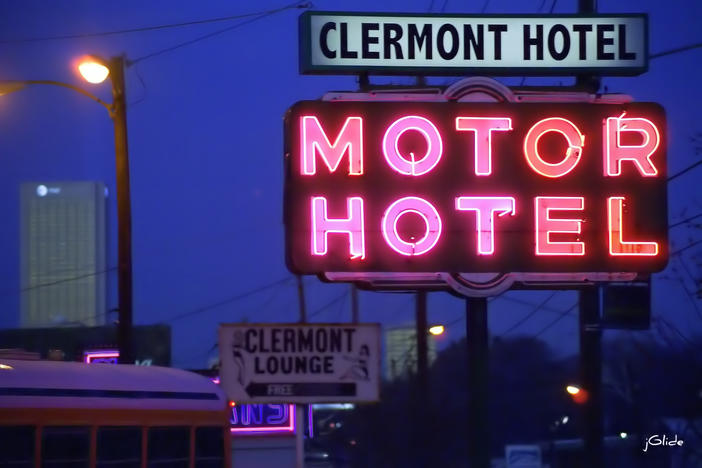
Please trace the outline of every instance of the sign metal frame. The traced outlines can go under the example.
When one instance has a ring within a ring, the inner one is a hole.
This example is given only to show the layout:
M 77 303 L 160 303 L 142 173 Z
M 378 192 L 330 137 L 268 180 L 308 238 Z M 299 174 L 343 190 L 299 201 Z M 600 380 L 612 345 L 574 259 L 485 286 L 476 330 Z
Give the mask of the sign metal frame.
M 485 14 L 481 15 L 459 14 L 403 13 L 329 11 L 306 11 L 299 16 L 299 70 L 301 74 L 319 74 L 354 75 L 366 73 L 380 75 L 428 75 L 451 76 L 474 75 L 513 76 L 562 76 L 576 74 L 584 74 L 608 76 L 636 76 L 646 72 L 649 66 L 649 28 L 648 15 L 644 13 L 600 14 L 562 14 L 554 15 L 532 14 Z M 643 49 L 644 54 L 643 65 L 638 67 L 514 67 L 510 66 L 496 67 L 396 66 L 314 65 L 311 58 L 312 43 L 311 20 L 313 16 L 367 17 L 428 18 L 496 19 L 500 18 L 549 19 L 590 19 L 643 18 Z
M 607 282 L 625 282 L 647 278 L 648 274 L 629 272 L 530 273 L 520 272 L 493 273 L 492 277 L 484 273 L 434 272 L 416 273 L 408 272 L 344 272 L 326 271 L 317 275 L 320 280 L 327 282 L 351 282 L 363 289 L 383 291 L 445 290 L 462 297 L 489 297 L 511 289 L 572 289 L 588 284 Z M 458 81 L 443 90 L 429 89 L 422 93 L 422 88 L 413 89 L 409 88 L 400 92 L 382 89 L 357 92 L 331 92 L 324 95 L 321 101 L 384 101 L 445 102 L 453 100 L 479 102 L 586 103 L 628 104 L 634 100 L 626 94 L 593 94 L 582 91 L 547 89 L 537 92 L 508 87 L 490 78 L 484 77 L 469 77 Z

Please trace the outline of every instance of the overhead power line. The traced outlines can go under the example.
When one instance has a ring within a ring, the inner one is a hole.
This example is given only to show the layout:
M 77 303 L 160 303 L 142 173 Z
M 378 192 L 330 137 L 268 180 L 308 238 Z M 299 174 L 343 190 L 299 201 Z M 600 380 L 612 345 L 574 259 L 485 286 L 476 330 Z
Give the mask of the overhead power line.
M 282 10 L 278 9 L 260 11 L 256 12 L 241 14 L 176 23 L 172 23 L 148 26 L 107 31 L 83 33 L 49 36 L 17 39 L 0 39 L 0 44 L 14 44 L 40 42 L 55 40 L 62 40 L 109 36 L 141 32 L 154 31 L 178 28 L 211 23 L 224 22 L 255 16 L 274 13 Z M 300 8 L 304 7 L 299 1 L 295 3 Z
M 238 294 L 229 298 L 186 312 L 177 315 L 166 320 L 165 322 L 171 323 L 181 319 L 202 313 L 210 310 L 245 298 L 253 295 L 257 293 L 282 284 L 291 280 L 291 276 L 287 276 L 276 281 L 255 288 Z
M 693 247 L 702 243 L 702 240 L 698 240 L 688 244 L 687 246 L 683 247 L 672 252 L 670 254 L 671 257 L 679 254 Z
M 683 174 L 693 169 L 701 164 L 702 164 L 702 160 L 699 160 L 682 170 L 678 172 L 673 175 L 668 177 L 667 181 L 669 182 Z
M 22 293 L 34 290 L 71 282 L 78 281 L 88 278 L 98 276 L 117 270 L 117 267 L 110 267 L 105 269 L 61 279 L 38 284 L 19 289 L 19 292 Z M 6 296 L 12 294 L 16 294 L 17 290 L 12 291 L 3 292 L 2 296 Z
M 674 54 L 691 50 L 698 48 L 702 48 L 702 43 L 694 43 L 696 44 L 691 44 L 672 49 L 654 54 L 650 55 L 649 58 L 650 60 Z
M 508 334 L 516 329 L 528 320 L 533 316 L 547 304 L 559 291 L 554 291 L 528 314 L 505 331 L 500 335 L 504 336 Z
M 325 310 L 329 308 L 340 301 L 345 299 L 349 292 L 347 289 L 345 292 L 320 307 L 306 317 L 309 319 L 319 314 Z
M 702 216 L 702 212 L 682 220 L 674 223 L 668 226 L 670 228 L 669 229 L 686 224 Z
M 540 307 L 541 310 L 544 310 L 552 313 L 559 314 L 563 311 L 562 310 L 541 304 L 539 305 L 529 301 L 506 295 L 507 294 L 502 294 L 495 297 L 494 300 L 503 300 L 519 304 L 530 307 Z
M 304 3 L 297 1 L 276 9 L 266 11 L 253 16 L 249 19 L 227 27 L 195 38 L 163 49 L 158 50 L 138 58 L 129 61 L 128 66 L 154 57 L 201 41 L 218 35 L 238 28 L 286 10 L 296 8 L 307 8 L 311 5 L 308 3 Z
M 534 338 L 537 338 L 543 334 L 548 330 L 555 325 L 561 320 L 571 314 L 579 304 L 579 302 L 577 302 L 568 309 L 561 313 L 561 315 L 557 317 L 551 322 L 544 327 L 538 332 L 534 336 Z

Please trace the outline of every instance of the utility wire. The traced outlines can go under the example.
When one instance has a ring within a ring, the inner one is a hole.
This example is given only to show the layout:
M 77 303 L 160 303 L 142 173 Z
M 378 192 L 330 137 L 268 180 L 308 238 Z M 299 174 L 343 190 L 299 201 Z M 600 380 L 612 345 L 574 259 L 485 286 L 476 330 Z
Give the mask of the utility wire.
M 553 321 L 548 324 L 533 336 L 533 338 L 537 338 L 543 334 L 561 320 L 566 317 L 578 306 L 579 302 L 576 303 L 566 310 L 559 316 L 554 319 Z
M 23 288 L 18 291 L 25 292 L 52 286 L 69 282 L 77 281 L 83 279 L 87 278 L 101 275 L 107 273 L 111 271 L 117 270 L 117 267 L 113 267 L 102 270 L 72 277 L 35 285 Z
M 698 48 L 702 48 L 702 43 L 694 43 L 696 44 L 691 44 L 672 49 L 654 54 L 649 56 L 649 60 L 650 60 L 686 51 L 691 50 Z
M 241 293 L 234 296 L 215 303 L 200 307 L 190 311 L 179 314 L 166 320 L 167 323 L 171 323 L 181 319 L 202 313 L 229 303 L 234 302 L 270 288 L 280 285 L 291 280 L 290 275 L 275 281 Z
M 678 254 L 682 253 L 682 252 L 702 243 L 702 240 L 698 240 L 696 241 L 691 243 L 686 246 L 679 249 L 671 253 L 670 252 L 670 256 L 678 255 Z
M 545 299 L 539 304 L 529 313 L 524 317 L 513 325 L 508 329 L 501 334 L 501 336 L 504 336 L 516 329 L 528 320 L 533 316 L 553 298 L 559 291 L 554 291 Z
M 133 65 L 137 63 L 154 57 L 201 41 L 238 28 L 283 11 L 294 8 L 307 8 L 311 5 L 308 3 L 301 3 L 299 0 L 279 8 L 262 12 L 247 20 L 239 22 L 233 25 L 195 38 L 148 54 L 138 58 L 129 61 L 127 65 Z
M 500 299 L 519 304 L 532 307 L 537 307 L 537 304 L 524 300 L 505 295 L 501 295 L 494 298 L 495 300 Z M 546 306 L 547 305 L 542 305 L 541 308 L 543 310 L 558 314 L 562 313 L 562 310 Z
M 690 291 L 687 286 L 687 284 L 682 278 L 680 283 L 693 306 L 698 318 L 702 319 L 702 314 L 698 306 L 697 301 L 694 295 L 694 290 Z M 685 262 L 684 258 L 681 256 L 677 258 L 677 260 L 683 268 L 684 273 L 686 273 L 689 279 L 695 284 L 695 278 Z
M 701 164 L 702 164 L 702 160 L 699 160 L 686 168 L 680 171 L 669 177 L 668 177 L 667 181 L 669 182 L 681 175 L 693 169 Z
M 677 327 L 667 320 L 662 317 L 658 317 L 656 320 L 659 330 L 659 334 L 662 336 L 663 325 L 665 325 L 668 329 L 673 331 L 683 342 L 687 348 L 693 351 L 692 355 L 697 364 L 701 364 L 697 357 L 697 349 L 687 336 L 684 335 Z
M 686 224 L 695 219 L 702 217 L 702 212 L 672 224 L 668 226 L 669 229 L 682 225 Z
M 552 14 L 554 12 L 557 2 L 557 0 L 553 0 L 553 2 L 549 10 L 549 14 Z
M 322 312 L 335 304 L 340 301 L 344 300 L 347 295 L 349 294 L 348 288 L 345 292 L 330 301 L 317 309 L 315 311 L 308 315 L 308 320 Z
M 30 38 L 18 39 L 0 39 L 0 44 L 13 44 L 39 42 L 55 40 L 61 40 L 108 36 L 141 32 L 161 30 L 213 23 L 224 22 L 281 11 L 279 7 L 279 9 L 267 10 L 250 13 L 198 20 L 141 27 L 116 30 L 99 32 L 61 35 Z M 300 2 L 295 3 L 300 5 Z

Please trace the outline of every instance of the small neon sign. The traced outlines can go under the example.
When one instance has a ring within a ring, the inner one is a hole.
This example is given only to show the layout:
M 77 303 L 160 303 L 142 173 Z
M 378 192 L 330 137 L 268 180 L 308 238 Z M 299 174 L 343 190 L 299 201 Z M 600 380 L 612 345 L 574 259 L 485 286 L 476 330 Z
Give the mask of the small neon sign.
M 234 435 L 253 435 L 276 434 L 294 434 L 296 429 L 295 420 L 295 404 L 238 404 L 234 402 L 230 402 L 231 414 L 230 421 L 231 425 L 230 432 Z M 213 383 L 219 385 L 221 381 L 219 377 L 215 377 L 211 379 Z
M 668 262 L 665 121 L 664 109 L 653 103 L 603 104 L 577 103 L 481 103 L 304 101 L 292 106 L 286 117 L 285 223 L 287 263 L 292 272 L 317 275 L 327 272 L 653 272 L 662 270 Z
M 83 358 L 84 362 L 90 364 L 99 363 L 114 364 L 118 364 L 119 352 L 118 350 L 90 350 L 84 352 L 84 356 Z
M 283 404 L 236 404 L 231 407 L 231 433 L 235 435 L 247 435 L 276 434 L 295 433 L 295 405 Z

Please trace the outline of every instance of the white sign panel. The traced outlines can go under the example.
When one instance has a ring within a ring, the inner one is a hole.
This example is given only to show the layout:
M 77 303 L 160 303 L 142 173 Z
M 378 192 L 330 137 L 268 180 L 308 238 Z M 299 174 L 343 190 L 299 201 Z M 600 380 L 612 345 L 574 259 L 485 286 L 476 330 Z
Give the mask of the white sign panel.
M 542 468 L 541 448 L 537 445 L 508 445 L 505 447 L 506 463 L 506 468 Z
M 220 373 L 221 385 L 230 400 L 243 403 L 311 403 L 334 402 L 366 402 L 379 400 L 380 348 L 380 324 L 343 324 L 224 324 L 219 327 Z
M 582 72 L 615 75 L 635 75 L 646 71 L 648 64 L 647 15 L 588 15 L 508 16 L 432 15 L 426 14 L 406 15 L 368 13 L 307 12 L 300 17 L 300 67 L 302 73 L 358 73 L 367 72 L 393 74 L 454 74 L 475 73 L 509 75 L 549 75 Z

